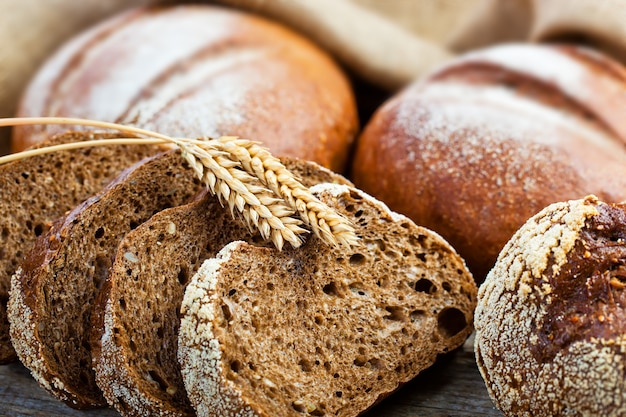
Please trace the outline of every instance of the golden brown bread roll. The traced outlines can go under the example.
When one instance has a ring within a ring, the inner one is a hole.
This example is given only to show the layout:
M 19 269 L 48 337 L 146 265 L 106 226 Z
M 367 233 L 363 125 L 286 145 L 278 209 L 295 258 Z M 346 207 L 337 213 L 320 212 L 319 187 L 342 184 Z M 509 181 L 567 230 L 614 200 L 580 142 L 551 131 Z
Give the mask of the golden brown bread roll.
M 626 198 L 626 96 L 622 93 L 626 87 L 626 72 L 621 65 L 590 50 L 576 47 L 509 44 L 481 50 L 459 57 L 394 97 L 377 111 L 358 140 L 351 176 L 357 186 L 389 204 L 392 209 L 407 215 L 417 223 L 437 231 L 452 244 L 466 260 L 476 279 L 481 281 L 492 266 L 504 244 L 529 217 L 552 202 L 578 198 L 592 193 L 607 201 L 620 201 Z
M 168 7 L 140 8 L 121 14 L 75 37 L 48 60 L 30 84 L 21 101 L 18 116 L 73 116 L 131 124 L 170 135 L 186 137 L 236 135 L 261 141 L 276 154 L 293 156 L 315 161 L 336 171 L 342 171 L 358 125 L 355 102 L 348 79 L 327 54 L 302 37 L 273 22 L 232 10 L 206 5 L 181 5 Z M 15 128 L 12 144 L 13 151 L 20 150 L 54 132 L 66 130 L 62 127 L 36 127 Z
M 603 203 L 593 196 L 582 199 L 552 204 L 527 221 L 506 245 L 479 291 L 479 301 L 475 317 L 476 336 L 475 349 L 478 365 L 493 401 L 508 416 L 624 416 L 626 412 L 626 206 Z

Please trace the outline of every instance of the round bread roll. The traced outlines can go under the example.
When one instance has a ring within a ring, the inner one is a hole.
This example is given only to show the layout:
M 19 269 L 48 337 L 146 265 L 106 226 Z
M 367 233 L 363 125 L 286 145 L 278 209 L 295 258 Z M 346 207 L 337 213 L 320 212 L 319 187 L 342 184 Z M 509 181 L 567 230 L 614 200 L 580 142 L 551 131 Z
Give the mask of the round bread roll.
M 167 7 L 138 8 L 117 16 L 80 34 L 67 43 L 46 62 L 26 89 L 18 109 L 18 116 L 71 116 L 130 124 L 172 136 L 187 137 L 235 135 L 260 141 L 277 155 L 289 155 L 313 161 L 339 172 L 344 169 L 350 146 L 358 129 L 356 104 L 349 81 L 338 65 L 324 52 L 306 39 L 275 23 L 241 12 L 209 5 L 180 5 Z M 33 126 L 13 129 L 12 150 L 21 150 L 53 133 L 67 130 L 66 126 Z
M 620 201 L 626 198 L 626 94 L 626 72 L 621 65 L 590 50 L 577 47 L 518 44 L 506 44 L 463 55 L 391 98 L 373 116 L 358 139 L 351 176 L 356 185 L 422 225 L 437 231 L 453 245 L 466 260 L 476 279 L 482 281 L 505 243 L 528 218 L 552 202 L 581 198 L 588 194 L 596 194 L 605 201 Z
M 477 362 L 490 394 L 496 405 L 507 416 L 626 416 L 626 205 L 606 204 L 593 195 L 582 199 L 552 204 L 527 221 L 505 246 L 496 263 L 479 290 L 479 301 L 475 317 L 475 349 Z

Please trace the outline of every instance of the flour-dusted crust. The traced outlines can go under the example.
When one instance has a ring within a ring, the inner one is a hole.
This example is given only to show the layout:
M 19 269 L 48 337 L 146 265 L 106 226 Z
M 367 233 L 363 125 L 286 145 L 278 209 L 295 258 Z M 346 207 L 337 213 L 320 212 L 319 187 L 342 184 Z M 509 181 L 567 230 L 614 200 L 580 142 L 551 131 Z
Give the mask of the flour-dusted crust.
M 289 155 L 315 161 L 340 173 L 347 164 L 350 147 L 358 130 L 358 118 L 355 98 L 348 77 L 326 52 L 298 33 L 276 22 L 239 10 L 207 4 L 176 4 L 137 8 L 117 15 L 72 38 L 44 63 L 27 88 L 17 111 L 19 116 L 49 116 L 70 114 L 76 117 L 129 124 L 175 137 L 190 137 L 234 135 L 260 141 L 277 156 Z M 55 126 L 24 126 L 14 128 L 12 146 L 14 150 L 35 142 L 48 132 L 58 130 Z
M 475 349 L 478 366 L 496 405 L 508 416 L 600 415 L 615 416 L 626 414 L 626 316 L 624 312 L 626 301 L 623 269 L 626 264 L 626 216 L 623 206 L 609 205 L 591 196 L 584 199 L 552 204 L 527 221 L 506 245 L 480 289 L 475 321 L 476 332 Z
M 299 416 L 303 414 L 355 416 L 363 412 L 433 363 L 436 357 L 461 345 L 471 331 L 476 287 L 461 258 L 440 236 L 416 225 L 407 218 L 393 213 L 384 205 L 361 191 L 344 185 L 320 184 L 311 188 L 325 202 L 355 222 L 362 246 L 355 248 L 331 248 L 312 237 L 299 249 L 278 251 L 238 242 L 227 245 L 215 258 L 206 261 L 187 287 L 181 310 L 182 318 L 179 336 L 179 359 L 187 392 L 199 415 Z
M 606 202 L 626 200 L 626 131 L 622 116 L 626 111 L 626 71 L 621 64 L 582 47 L 549 45 L 508 44 L 489 47 L 459 56 L 397 94 L 377 110 L 359 137 L 353 158 L 351 178 L 359 188 L 386 202 L 392 210 L 405 214 L 418 224 L 439 232 L 464 258 L 478 282 L 482 281 L 494 264 L 504 244 L 527 219 L 549 204 L 594 194 Z
M 212 325 L 216 319 L 215 306 L 219 304 L 219 294 L 214 292 L 221 265 L 228 261 L 230 254 L 244 242 L 233 242 L 224 247 L 217 257 L 204 262 L 196 275 L 202 279 L 194 279 L 187 288 L 181 311 L 182 317 L 179 335 L 179 348 L 178 355 L 188 393 L 198 416 L 222 416 L 255 417 L 263 414 L 251 407 L 231 381 L 226 378 L 227 371 L 222 360 L 222 348 L 215 334 L 220 331 Z

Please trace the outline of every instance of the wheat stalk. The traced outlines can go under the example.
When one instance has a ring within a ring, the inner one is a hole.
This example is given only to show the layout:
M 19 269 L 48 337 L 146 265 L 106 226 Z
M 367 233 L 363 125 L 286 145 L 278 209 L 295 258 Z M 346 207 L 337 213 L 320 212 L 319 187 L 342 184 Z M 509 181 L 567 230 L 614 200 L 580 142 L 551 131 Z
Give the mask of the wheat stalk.
M 168 142 L 178 146 L 182 155 L 199 178 L 222 203 L 228 205 L 232 215 L 239 212 L 251 229 L 256 228 L 264 239 L 271 240 L 280 251 L 286 241 L 296 248 L 303 243 L 299 236 L 307 231 L 300 226 L 303 222 L 323 241 L 329 244 L 357 245 L 357 237 L 349 221 L 319 200 L 276 158 L 269 151 L 253 141 L 231 137 L 224 137 L 217 139 L 199 139 L 173 138 L 159 133 L 124 125 L 84 119 L 48 117 L 30 118 L 0 118 L 0 126 L 43 124 L 79 125 L 119 131 L 134 135 L 145 136 L 149 138 L 130 138 L 93 140 L 40 148 L 0 157 L 0 165 L 15 160 L 30 156 L 62 150 L 91 146 L 104 146 L 112 144 L 150 144 Z M 299 218 L 293 218 L 294 212 Z

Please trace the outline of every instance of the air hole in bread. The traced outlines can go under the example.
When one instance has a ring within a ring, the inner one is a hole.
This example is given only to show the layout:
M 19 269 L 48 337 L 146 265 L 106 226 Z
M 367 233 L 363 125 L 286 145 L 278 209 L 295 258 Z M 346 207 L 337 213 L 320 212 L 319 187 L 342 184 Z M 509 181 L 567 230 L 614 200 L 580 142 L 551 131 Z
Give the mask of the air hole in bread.
M 360 286 L 356 284 L 352 284 L 351 286 L 350 284 L 350 291 L 355 295 L 363 296 L 367 296 L 368 295 L 366 291 Z
M 272 282 L 268 282 L 267 284 L 266 282 L 266 286 L 267 290 L 272 291 L 276 288 L 275 287 L 273 283 Z
M 236 294 L 236 289 L 233 288 L 229 290 L 228 295 L 230 297 L 231 297 Z
M 233 372 L 238 373 L 239 373 L 242 367 L 242 363 L 238 360 L 232 360 L 230 364 L 230 368 Z
M 395 259 L 399 257 L 399 255 L 396 251 L 390 250 L 386 250 L 384 253 L 386 256 L 392 259 Z
M 383 239 L 377 239 L 373 242 L 381 252 L 384 252 L 386 249 L 387 248 L 386 243 Z
M 357 253 L 350 256 L 349 263 L 354 266 L 364 265 L 366 258 L 363 254 Z
M 437 316 L 438 324 L 438 329 L 439 333 L 446 337 L 451 337 L 457 334 L 464 329 L 467 325 L 465 314 L 457 308 L 452 307 L 443 309 Z
M 322 325 L 324 322 L 324 318 L 320 315 L 316 315 L 314 318 L 314 320 L 315 324 L 320 325 Z
M 426 316 L 426 312 L 423 310 L 418 309 L 411 312 L 409 316 L 411 321 L 414 322 L 421 320 L 422 318 Z
M 0 234 L 2 238 L 7 238 L 9 235 L 9 229 L 7 227 L 3 227 L 1 232 Z
M 353 364 L 358 367 L 360 367 L 365 366 L 365 365 L 368 361 L 366 357 L 364 356 L 359 356 L 354 359 Z
M 304 358 L 302 358 L 299 362 L 298 364 L 303 372 L 310 372 L 313 370 L 313 366 L 311 362 L 308 360 Z
M 124 298 L 120 298 L 118 301 L 120 308 L 123 311 L 125 311 L 127 306 Z
M 450 283 L 444 281 L 442 284 L 442 288 L 447 292 L 450 292 L 452 289 L 452 287 Z
M 416 235 L 412 235 L 410 236 L 409 237 L 409 243 L 413 246 L 419 247 L 423 247 L 426 239 L 426 235 L 422 235 L 414 236 Z
M 339 296 L 339 293 L 337 285 L 335 282 L 330 282 L 330 283 L 324 286 L 323 288 L 323 292 L 328 295 L 333 296 Z
M 433 282 L 426 278 L 422 278 L 416 282 L 414 287 L 416 291 L 425 293 L 429 294 L 433 294 L 437 291 L 437 287 L 436 286 Z
M 148 372 L 149 376 L 152 381 L 156 382 L 161 390 L 166 391 L 168 386 L 167 382 L 165 380 L 157 371 L 153 370 L 149 370 Z
M 133 230 L 137 228 L 139 224 L 137 221 L 131 220 L 129 223 L 130 230 Z
M 221 308 L 224 319 L 228 322 L 229 321 L 232 319 L 232 314 L 229 307 L 225 304 L 222 304 Z
M 129 346 L 132 352 L 137 352 L 137 346 L 135 342 L 131 339 L 129 342 Z
M 385 319 L 393 321 L 405 321 L 406 319 L 406 315 L 403 308 L 399 306 L 388 306 L 384 309 L 390 314 L 384 316 Z
M 350 190 L 350 198 L 354 200 L 358 201 L 362 200 L 362 196 L 357 192 L 353 190 Z
M 104 229 L 101 227 L 100 227 L 95 231 L 94 235 L 96 239 L 100 239 L 101 238 L 104 236 Z
M 189 269 L 184 266 L 180 266 L 177 278 L 178 278 L 178 282 L 182 285 L 186 285 L 190 277 L 189 275 L 190 275 L 188 270 Z
M 75 173 L 75 178 L 77 183 L 81 185 L 83 185 L 85 180 L 84 176 L 80 173 Z
M 43 233 L 44 229 L 44 227 L 42 224 L 36 224 L 33 230 L 35 235 L 35 236 L 39 236 Z
M 362 216 L 364 212 L 363 210 L 359 210 L 354 213 L 354 216 L 358 218 Z

